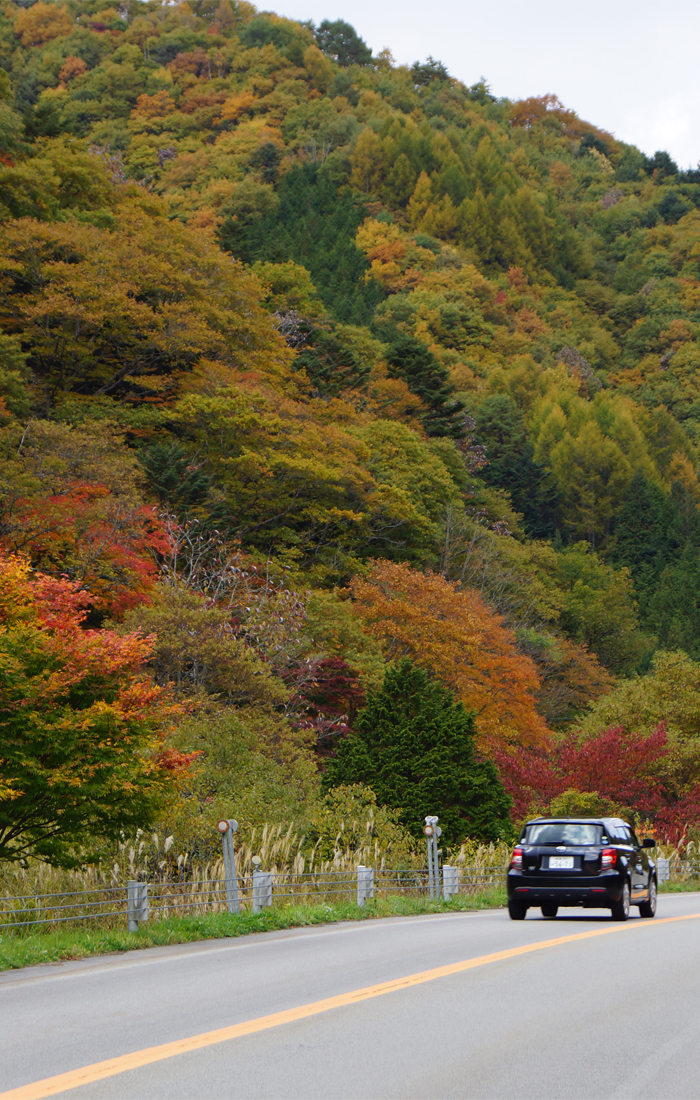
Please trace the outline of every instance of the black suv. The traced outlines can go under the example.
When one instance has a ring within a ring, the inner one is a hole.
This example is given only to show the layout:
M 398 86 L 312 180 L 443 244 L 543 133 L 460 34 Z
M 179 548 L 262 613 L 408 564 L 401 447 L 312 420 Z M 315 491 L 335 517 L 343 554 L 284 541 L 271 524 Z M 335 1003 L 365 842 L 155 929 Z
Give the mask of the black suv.
M 556 917 L 559 907 L 578 906 L 590 908 L 610 908 L 614 920 L 627 920 L 631 904 L 638 904 L 641 917 L 654 917 L 656 911 L 657 883 L 656 867 L 648 852 L 656 843 L 650 838 L 640 843 L 630 825 L 619 818 L 577 818 L 557 819 L 543 818 L 530 821 L 524 827 L 520 841 L 513 852 L 507 878 L 508 906 L 510 917 L 515 920 L 524 920 L 528 907 L 540 907 L 544 917 Z

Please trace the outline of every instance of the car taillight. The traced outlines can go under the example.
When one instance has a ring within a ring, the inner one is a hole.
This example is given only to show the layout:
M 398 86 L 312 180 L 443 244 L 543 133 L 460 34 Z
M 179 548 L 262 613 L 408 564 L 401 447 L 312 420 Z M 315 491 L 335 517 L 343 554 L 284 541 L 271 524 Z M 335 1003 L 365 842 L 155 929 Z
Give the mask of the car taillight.
M 512 854 L 510 865 L 511 869 L 522 870 L 523 853 L 522 848 L 516 847 Z
M 601 869 L 604 870 L 614 867 L 617 861 L 617 853 L 615 849 L 611 848 L 605 848 L 601 854 Z

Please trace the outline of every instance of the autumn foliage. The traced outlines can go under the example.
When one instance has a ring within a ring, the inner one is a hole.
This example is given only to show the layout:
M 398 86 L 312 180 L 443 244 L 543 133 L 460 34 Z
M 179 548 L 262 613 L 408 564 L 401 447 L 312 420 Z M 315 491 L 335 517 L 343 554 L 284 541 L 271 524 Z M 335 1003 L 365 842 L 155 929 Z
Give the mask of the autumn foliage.
M 23 860 L 29 853 L 53 863 L 71 865 L 85 858 L 84 845 L 99 838 L 115 838 L 123 828 L 143 826 L 160 808 L 172 775 L 189 765 L 191 758 L 169 752 L 161 765 L 164 707 L 163 693 L 142 672 L 152 648 L 152 639 L 135 634 L 120 636 L 111 631 L 84 629 L 84 619 L 92 598 L 73 583 L 33 572 L 22 556 L 0 556 L 0 756 L 3 782 L 8 793 L 0 803 L 0 860 Z
M 78 583 L 91 592 L 93 606 L 117 614 L 143 599 L 154 586 L 158 576 L 157 555 L 168 550 L 168 538 L 154 508 L 146 505 L 133 506 L 114 497 L 106 486 L 77 484 L 61 495 L 19 503 L 17 519 L 23 529 L 22 537 L 9 540 L 31 554 L 32 559 L 58 572 L 69 570 Z
M 8 2 L 0 6 L 0 535 L 5 595 L 1 802 L 9 815 L 60 792 L 68 817 L 37 819 L 6 851 L 41 842 L 41 857 L 64 859 L 72 843 L 114 831 L 108 800 L 126 823 L 142 826 L 195 745 L 200 752 L 183 804 L 201 837 L 216 814 L 254 821 L 296 819 L 318 794 L 320 776 L 396 663 L 408 659 L 472 713 L 478 751 L 498 761 L 521 815 L 577 791 L 641 813 L 669 830 L 699 824 L 700 536 L 700 170 L 682 170 L 665 151 L 648 156 L 580 118 L 552 93 L 511 102 L 481 81 L 468 88 L 434 58 L 409 68 L 371 50 L 346 22 L 299 23 L 238 0 Z M 166 742 L 169 691 L 187 712 Z
M 452 690 L 468 711 L 474 711 L 480 736 L 480 747 L 486 751 L 500 742 L 525 745 L 544 745 L 547 741 L 546 725 L 536 710 L 534 696 L 538 688 L 538 679 L 534 663 L 517 652 L 513 634 L 473 590 L 461 591 L 438 574 L 420 573 L 405 563 L 374 562 L 366 578 L 357 578 L 351 587 L 357 608 L 366 621 L 368 631 L 381 642 L 387 657 L 393 661 L 407 656 L 418 666 L 429 670 Z
M 608 812 L 639 816 L 654 825 L 659 836 L 677 843 L 686 830 L 688 821 L 697 820 L 700 815 L 700 783 L 691 784 L 679 799 L 664 765 L 670 764 L 673 751 L 665 727 L 662 723 L 649 735 L 627 732 L 620 727 L 607 728 L 593 738 L 582 741 L 579 732 L 573 731 L 552 744 L 546 752 L 537 750 L 515 751 L 507 747 L 496 749 L 495 758 L 506 788 L 513 799 L 513 814 L 519 820 L 534 814 L 546 813 L 551 802 L 565 792 L 574 791 L 595 794 L 608 803 Z

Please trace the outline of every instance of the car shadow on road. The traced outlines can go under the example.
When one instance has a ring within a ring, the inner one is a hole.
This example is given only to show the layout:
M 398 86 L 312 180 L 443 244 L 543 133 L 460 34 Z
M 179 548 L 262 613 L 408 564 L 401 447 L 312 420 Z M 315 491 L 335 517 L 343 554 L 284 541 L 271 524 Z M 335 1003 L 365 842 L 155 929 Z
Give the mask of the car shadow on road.
M 548 923 L 553 924 L 565 922 L 576 923 L 576 922 L 617 923 L 622 923 L 613 920 L 609 912 L 592 915 L 576 914 L 575 913 L 554 917 L 545 917 L 541 915 L 525 918 L 532 920 L 537 920 L 543 923 Z M 641 916 L 634 916 L 630 913 L 629 920 L 641 920 Z

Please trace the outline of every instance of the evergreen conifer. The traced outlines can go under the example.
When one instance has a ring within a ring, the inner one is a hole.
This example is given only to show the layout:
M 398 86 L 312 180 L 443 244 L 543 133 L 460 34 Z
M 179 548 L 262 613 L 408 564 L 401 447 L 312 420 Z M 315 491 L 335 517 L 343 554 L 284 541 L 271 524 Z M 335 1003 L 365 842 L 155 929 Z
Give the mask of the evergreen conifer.
M 427 407 L 423 420 L 427 435 L 458 438 L 464 434 L 464 404 L 454 397 L 454 387 L 450 381 L 448 372 L 424 343 L 412 336 L 401 334 L 394 337 L 386 357 L 389 373 L 393 377 L 402 379 L 413 393 L 421 399 Z
M 356 324 L 368 324 L 377 303 L 385 294 L 374 280 L 364 281 L 368 263 L 353 240 L 367 213 L 365 205 L 346 189 L 341 191 L 326 172 L 312 165 L 288 171 L 279 184 L 275 209 L 257 216 L 250 215 L 226 218 L 219 232 L 219 245 L 245 262 L 260 260 L 281 263 L 292 260 L 308 270 L 325 306 L 336 320 Z
M 388 669 L 381 691 L 369 697 L 366 707 L 359 713 L 353 735 L 339 744 L 337 755 L 329 763 L 323 780 L 327 789 L 342 784 L 364 783 L 376 792 L 378 803 L 400 810 L 404 824 L 415 836 L 420 838 L 426 814 L 438 814 L 447 844 L 456 844 L 468 836 L 487 841 L 510 837 L 509 800 L 492 762 L 476 758 L 474 743 L 476 733 L 473 715 L 444 687 L 430 679 L 427 673 L 406 659 Z
M 524 530 L 533 538 L 553 538 L 560 523 L 558 493 L 552 473 L 534 460 L 534 446 L 528 438 L 523 416 L 515 401 L 509 395 L 497 394 L 488 398 L 481 404 L 475 416 L 475 443 L 485 445 L 488 464 L 479 475 L 487 484 L 509 491 L 515 510 L 522 514 Z

